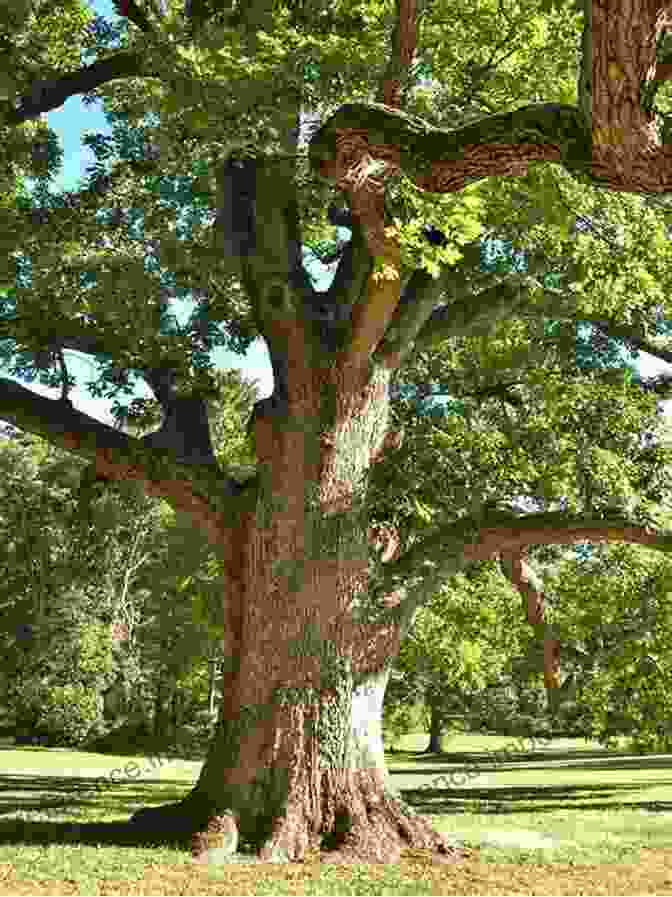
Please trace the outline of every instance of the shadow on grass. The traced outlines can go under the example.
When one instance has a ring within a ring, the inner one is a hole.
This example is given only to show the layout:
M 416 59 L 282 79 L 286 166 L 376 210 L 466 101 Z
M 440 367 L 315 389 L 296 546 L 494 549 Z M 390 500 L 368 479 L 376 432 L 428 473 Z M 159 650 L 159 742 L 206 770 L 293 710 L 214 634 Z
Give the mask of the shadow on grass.
M 510 764 L 537 762 L 549 770 L 568 768 L 575 769 L 631 769 L 672 768 L 672 754 L 652 755 L 610 751 L 527 752 L 517 751 L 505 746 L 491 751 L 475 752 L 434 753 L 404 751 L 389 756 L 389 760 L 393 763 L 392 773 L 424 775 L 440 771 L 440 767 L 430 770 L 424 768 L 424 764 L 452 764 L 464 767 L 471 766 L 478 767 L 482 766 L 484 772 Z M 405 761 L 412 763 L 413 767 L 407 768 L 396 765 Z M 423 769 L 418 769 L 417 765 L 423 765 Z M 526 767 L 526 769 L 542 767 Z
M 583 786 L 512 786 L 462 789 L 454 787 L 442 788 L 400 789 L 403 798 L 420 813 L 430 815 L 466 814 L 474 812 L 474 803 L 478 804 L 477 812 L 484 814 L 512 815 L 516 813 L 549 812 L 561 809 L 578 810 L 645 810 L 662 812 L 672 810 L 672 801 L 639 801 L 627 802 L 623 800 L 628 792 L 641 792 L 647 785 L 634 784 L 595 784 Z M 671 782 L 659 781 L 647 787 L 656 788 Z
M 73 754 L 74 753 L 97 754 L 104 758 L 111 756 L 130 758 L 146 758 L 152 756 L 156 756 L 167 762 L 177 761 L 196 762 L 204 762 L 205 751 L 194 749 L 180 749 L 171 745 L 167 746 L 162 743 L 158 745 L 142 746 L 123 744 L 116 745 L 107 749 L 97 749 L 93 746 L 67 747 L 48 745 L 31 746 L 27 745 L 18 745 L 13 742 L 7 743 L 0 742 L 0 751 L 25 752 L 33 752 L 43 755 L 47 755 L 57 751 Z
M 117 782 L 104 778 L 66 777 L 26 774 L 6 774 L 0 776 L 0 843 L 14 843 L 19 842 L 35 844 L 74 843 L 136 846 L 173 845 L 184 846 L 186 838 L 169 833 L 152 831 L 147 828 L 131 824 L 127 821 L 136 809 L 179 801 L 193 785 L 192 781 L 145 779 L 140 782 L 127 779 Z M 106 822 L 90 822 L 86 819 L 97 816 L 110 815 L 127 816 L 126 820 Z M 60 819 L 25 819 L 28 814 L 38 816 L 57 815 Z M 70 813 L 74 817 L 83 816 L 84 820 L 63 821 Z
M 93 846 L 119 846 L 142 847 L 168 846 L 186 850 L 191 840 L 188 836 L 181 837 L 160 832 L 151 832 L 126 822 L 38 822 L 19 820 L 0 821 L 0 844 L 26 844 L 37 845 L 64 844 L 83 844 Z
M 16 773 L 0 775 L 0 844 L 76 844 L 148 847 L 161 845 L 187 849 L 190 837 L 130 824 L 127 820 L 138 807 L 158 806 L 180 800 L 193 785 L 191 780 L 163 780 L 154 778 L 111 780 L 109 774 L 100 778 Z M 439 782 L 427 781 L 427 788 L 400 789 L 403 798 L 417 811 L 430 816 L 478 813 L 493 815 L 570 810 L 647 810 L 651 812 L 670 812 L 672 801 L 627 801 L 628 795 L 672 784 L 672 780 L 659 779 L 650 783 L 621 783 L 573 785 L 464 787 L 465 779 L 450 784 L 450 776 L 479 775 L 481 771 L 469 766 L 464 757 L 475 756 L 488 758 L 487 754 L 434 755 L 434 768 L 390 769 L 391 778 L 410 773 L 426 777 L 435 772 Z M 447 769 L 439 763 L 450 756 L 460 757 L 462 769 Z M 105 815 L 126 817 L 120 821 L 87 821 Z M 621 768 L 622 758 L 616 757 L 616 768 Z M 61 818 L 47 819 L 50 813 Z M 637 759 L 647 763 L 646 756 Z M 71 814 L 74 820 L 63 820 Z M 583 764 L 571 767 L 581 769 Z

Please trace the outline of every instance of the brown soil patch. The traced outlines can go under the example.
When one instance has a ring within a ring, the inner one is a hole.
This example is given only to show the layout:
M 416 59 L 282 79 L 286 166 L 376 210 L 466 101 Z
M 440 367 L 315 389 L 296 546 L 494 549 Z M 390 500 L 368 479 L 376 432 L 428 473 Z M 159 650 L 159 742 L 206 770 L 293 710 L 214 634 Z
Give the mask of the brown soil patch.
M 395 873 L 403 872 L 411 887 L 400 886 L 390 889 L 398 893 L 418 893 L 412 889 L 412 882 L 422 883 L 422 891 L 437 895 L 500 895 L 523 894 L 550 895 L 609 895 L 672 894 L 672 848 L 651 850 L 642 849 L 639 864 L 576 865 L 494 864 L 479 862 L 476 858 L 457 864 L 439 864 L 432 862 L 430 851 L 405 851 L 401 862 L 394 867 Z M 143 881 L 100 880 L 98 887 L 101 895 L 254 895 L 265 876 L 268 893 L 272 881 L 282 877 L 289 894 L 304 894 L 306 884 L 320 875 L 320 864 L 311 859 L 306 863 L 277 866 L 273 864 L 217 867 L 215 873 L 202 866 L 147 866 Z M 78 895 L 80 886 L 74 881 L 20 880 L 15 877 L 11 865 L 0 865 L 0 895 Z M 371 864 L 366 868 L 372 880 L 389 875 L 389 867 Z M 348 881 L 348 865 L 342 868 L 345 889 Z M 332 894 L 335 889 L 331 880 L 325 888 Z

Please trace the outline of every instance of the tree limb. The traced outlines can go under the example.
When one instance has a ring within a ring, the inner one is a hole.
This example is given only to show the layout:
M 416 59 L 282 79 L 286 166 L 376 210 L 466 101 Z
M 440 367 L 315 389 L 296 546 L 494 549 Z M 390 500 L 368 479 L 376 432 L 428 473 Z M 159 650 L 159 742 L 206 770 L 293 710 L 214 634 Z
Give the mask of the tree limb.
M 453 298 L 450 303 L 436 308 L 426 320 L 413 342 L 417 348 L 425 348 L 448 337 L 461 336 L 489 330 L 492 324 L 513 314 L 518 317 L 529 318 L 566 318 L 576 319 L 576 297 L 563 289 L 543 285 L 543 275 L 552 272 L 553 264 L 541 253 L 530 253 L 526 259 L 528 269 L 524 272 L 511 272 L 505 275 L 490 274 L 485 281 L 490 283 L 478 291 L 465 294 L 465 279 L 471 269 L 481 263 L 473 247 L 468 254 L 464 252 L 466 264 L 460 263 L 445 280 L 447 298 Z M 570 277 L 575 275 L 573 264 L 570 260 L 564 275 Z M 535 299 L 531 299 L 528 292 L 533 287 L 536 291 Z
M 402 104 L 400 94 L 402 82 L 408 79 L 415 54 L 417 42 L 417 11 L 416 6 L 417 0 L 396 0 L 396 17 L 391 38 L 391 52 L 386 71 L 378 94 L 377 101 L 392 107 L 398 107 Z
M 138 54 L 125 52 L 121 52 L 116 55 L 96 62 L 77 71 L 58 77 L 35 81 L 31 87 L 31 92 L 20 97 L 18 110 L 5 103 L 2 118 L 7 125 L 17 125 L 60 107 L 71 96 L 87 93 L 102 85 L 114 80 L 143 75 L 149 77 L 157 76 L 145 70 L 143 58 Z
M 383 338 L 399 302 L 401 287 L 401 263 L 396 228 L 384 228 L 385 241 L 375 259 L 374 269 L 368 277 L 366 294 L 356 301 L 353 307 L 351 318 L 352 331 L 350 344 L 347 351 L 348 362 L 356 366 L 360 365 L 370 358 Z
M 211 465 L 217 464 L 211 441 L 208 417 L 208 406 L 206 400 L 199 396 L 181 396 L 176 392 L 174 372 L 168 368 L 151 368 L 144 371 L 144 376 L 161 405 L 165 417 L 160 429 L 144 436 L 141 440 L 147 445 L 171 449 L 181 463 Z
M 661 374 L 648 378 L 639 377 L 632 380 L 643 390 L 653 392 L 662 398 L 672 398 L 672 376 L 668 374 Z
M 478 516 L 466 517 L 439 529 L 427 537 L 420 539 L 385 567 L 385 574 L 391 576 L 391 581 L 437 573 L 443 568 L 454 573 L 474 562 L 487 560 L 500 553 L 520 550 L 535 544 L 572 544 L 576 542 L 629 542 L 665 552 L 672 552 L 672 530 L 665 530 L 653 523 L 644 524 L 636 519 L 618 515 L 571 515 L 561 511 L 517 515 L 505 511 L 488 513 L 487 517 Z
M 664 63 L 657 63 L 656 70 L 652 80 L 659 82 L 663 82 L 672 79 L 672 62 L 668 62 Z
M 591 176 L 592 147 L 590 134 L 578 109 L 572 106 L 552 103 L 530 105 L 514 111 L 496 114 L 453 130 L 436 128 L 423 120 L 381 104 L 349 103 L 337 110 L 311 137 L 309 152 L 310 164 L 323 176 L 331 179 L 339 175 L 337 142 L 340 134 L 356 131 L 366 135 L 367 151 L 372 160 L 387 161 L 389 174 L 402 171 L 421 189 L 440 193 L 457 192 L 476 180 L 495 175 L 524 175 L 529 161 L 560 161 L 569 171 Z
M 513 551 L 502 551 L 499 556 L 501 570 L 522 596 L 528 624 L 541 636 L 543 646 L 544 668 L 544 681 L 547 692 L 560 687 L 560 642 L 551 632 L 545 621 L 545 598 L 542 578 L 529 566 L 521 549 Z M 549 705 L 552 700 L 549 694 Z
M 354 304 L 363 294 L 372 269 L 372 262 L 361 225 L 350 216 L 347 225 L 351 230 L 351 238 L 344 250 L 331 284 L 324 295 L 324 301 L 338 313 L 340 309 L 343 314 L 342 319 L 347 320 Z
M 243 490 L 236 480 L 211 467 L 182 463 L 177 460 L 174 452 L 164 448 L 151 447 L 142 440 L 133 438 L 75 409 L 70 403 L 43 397 L 9 379 L 0 378 L 0 417 L 22 430 L 38 435 L 62 449 L 90 459 L 96 476 L 102 479 L 142 481 L 148 494 L 164 498 L 175 508 L 216 520 L 217 498 L 230 499 L 239 495 Z
M 446 293 L 456 298 L 464 294 L 465 283 L 464 266 L 474 267 L 480 263 L 480 243 L 475 242 L 463 248 L 463 265 L 443 269 L 438 278 L 434 278 L 424 270 L 418 269 L 411 274 L 383 339 L 379 345 L 374 356 L 375 360 L 390 363 L 395 366 L 402 363 L 417 342 L 416 338 L 432 315 L 438 302 Z
M 91 332 L 78 332 L 74 331 L 68 334 L 58 333 L 51 341 L 51 345 L 55 345 L 64 350 L 74 351 L 95 356 L 100 355 L 112 355 L 118 350 L 118 346 L 113 347 L 105 342 L 103 338 L 99 334 L 95 334 Z M 11 333 L 6 334 L 11 339 Z
M 586 322 L 591 324 L 607 336 L 627 342 L 633 348 L 638 349 L 669 363 L 672 363 L 672 350 L 663 348 L 653 343 L 645 337 L 635 333 L 628 327 L 608 320 L 587 318 Z
M 435 309 L 425 321 L 415 341 L 416 347 L 421 348 L 429 347 L 438 341 L 451 337 L 465 336 L 491 328 L 494 323 L 520 313 L 522 309 L 529 307 L 534 309 L 533 316 L 544 316 L 542 310 L 531 305 L 524 289 L 525 280 L 515 276 L 480 292 L 464 295 L 464 281 L 450 269 L 452 275 L 445 280 L 445 292 L 453 299 L 449 303 Z
M 395 368 L 400 365 L 413 348 L 417 334 L 431 315 L 439 300 L 444 294 L 453 273 L 451 269 L 444 269 L 438 279 L 423 270 L 414 271 L 406 286 L 385 334 L 374 355 L 374 362 L 382 362 Z
M 631 327 L 606 319 L 598 319 L 577 315 L 575 297 L 561 288 L 544 287 L 538 276 L 551 272 L 553 265 L 542 255 L 528 257 L 527 272 L 519 274 L 512 273 L 485 290 L 465 296 L 463 278 L 448 275 L 442 282 L 454 299 L 452 303 L 435 308 L 426 320 L 414 340 L 415 347 L 423 348 L 448 337 L 465 335 L 482 329 L 489 329 L 490 324 L 513 313 L 519 317 L 581 320 L 592 325 L 611 338 L 624 341 L 632 347 L 672 364 L 672 350 L 662 347 L 644 335 L 635 332 Z M 541 296 L 537 295 L 533 301 L 526 301 L 525 291 L 530 287 L 541 288 Z M 571 259 L 564 277 L 573 277 L 577 274 Z M 652 389 L 663 388 L 668 383 L 663 377 L 661 382 L 656 381 L 651 384 Z M 400 316 L 405 306 L 403 298 L 399 310 Z M 387 350 L 388 340 L 381 349 Z M 391 330 L 398 322 L 392 321 Z M 457 276 L 459 269 L 452 269 Z
M 160 428 L 142 437 L 145 445 L 168 449 L 173 452 L 180 463 L 195 465 L 217 465 L 210 437 L 207 402 L 203 397 L 179 395 L 175 388 L 175 375 L 172 369 L 166 366 L 140 369 L 144 377 L 162 408 L 164 419 Z M 59 332 L 51 341 L 50 348 L 55 347 L 60 354 L 63 349 L 81 352 L 94 356 L 115 354 L 119 347 L 108 345 L 100 335 L 92 332 L 79 332 L 75 329 L 70 334 Z

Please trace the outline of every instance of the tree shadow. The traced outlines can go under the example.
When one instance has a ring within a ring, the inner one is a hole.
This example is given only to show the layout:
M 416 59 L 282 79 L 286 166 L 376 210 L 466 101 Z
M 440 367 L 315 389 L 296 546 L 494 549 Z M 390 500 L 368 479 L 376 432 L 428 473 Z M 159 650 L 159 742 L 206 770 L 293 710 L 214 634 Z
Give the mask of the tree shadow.
M 583 786 L 560 785 L 538 786 L 516 786 L 473 788 L 446 787 L 442 788 L 399 789 L 403 798 L 419 812 L 428 815 L 441 815 L 462 814 L 474 812 L 474 803 L 478 804 L 477 812 L 487 815 L 509 815 L 519 813 L 539 813 L 555 811 L 559 809 L 582 810 L 648 810 L 652 812 L 663 812 L 672 810 L 672 801 L 646 800 L 627 802 L 622 799 L 627 792 L 640 792 L 646 788 L 655 788 L 672 783 L 666 780 L 644 785 L 635 783 L 627 784 L 591 784 Z
M 476 751 L 443 751 L 439 752 L 417 751 L 398 751 L 390 755 L 394 759 L 408 759 L 418 763 L 442 761 L 451 762 L 464 762 L 464 758 L 486 758 L 492 754 L 499 753 L 505 753 L 517 757 L 526 757 L 530 756 L 547 759 L 554 758 L 567 759 L 574 757 L 598 758 L 607 755 L 621 756 L 619 752 L 596 749 L 577 750 L 569 749 L 563 751 L 557 750 L 524 750 L 512 740 L 508 743 L 498 748 Z
M 126 846 L 170 846 L 183 847 L 189 843 L 187 836 L 158 830 L 153 831 L 128 821 L 133 812 L 141 807 L 159 805 L 179 800 L 184 796 L 185 788 L 181 786 L 193 787 L 193 781 L 145 779 L 141 782 L 127 780 L 115 782 L 103 777 L 66 777 L 17 773 L 0 775 L 0 843 L 14 843 L 19 842 L 43 845 L 54 843 L 75 843 Z M 95 822 L 76 819 L 78 815 L 88 817 L 107 813 L 127 817 L 122 820 Z M 21 817 L 28 814 L 45 816 L 54 815 L 62 818 L 29 820 Z M 73 821 L 63 821 L 62 817 L 72 814 Z
M 111 782 L 108 775 L 95 778 L 15 773 L 0 775 L 0 844 L 77 844 L 146 847 L 169 846 L 182 850 L 189 848 L 190 836 L 162 830 L 152 830 L 127 821 L 132 813 L 141 807 L 164 804 L 180 800 L 193 784 L 192 780 L 128 779 Z M 672 780 L 660 780 L 650 783 L 616 783 L 610 784 L 465 787 L 465 775 L 476 778 L 485 770 L 465 767 L 464 754 L 459 754 L 460 768 L 451 770 L 440 764 L 433 769 L 392 769 L 391 777 L 412 774 L 424 776 L 435 772 L 440 780 L 425 787 L 400 789 L 403 798 L 419 812 L 430 816 L 463 814 L 477 811 L 485 815 L 504 815 L 549 812 L 561 809 L 584 810 L 646 810 L 650 812 L 671 812 L 672 801 L 646 800 L 627 802 L 627 794 L 672 784 Z M 77 820 L 77 816 L 90 817 L 103 814 L 125 816 L 124 820 L 100 821 Z M 21 817 L 30 814 L 44 816 L 50 813 L 61 818 L 29 820 Z M 669 765 L 667 758 L 650 758 L 663 760 L 659 767 Z M 64 821 L 62 817 L 71 815 L 76 818 Z M 454 775 L 456 787 L 449 785 Z M 583 763 L 570 768 L 583 769 Z M 647 761 L 646 756 L 632 759 Z
M 150 832 L 128 822 L 42 822 L 19 820 L 0 821 L 0 844 L 14 844 L 19 843 L 45 846 L 51 844 L 83 844 L 92 846 L 173 847 L 179 849 L 187 849 L 190 843 L 190 837 L 174 835 L 162 831 Z
M 416 765 L 429 764 L 453 764 L 461 767 L 474 766 L 481 766 L 490 770 L 494 767 L 499 768 L 508 764 L 539 762 L 545 769 L 561 769 L 565 768 L 586 769 L 627 769 L 672 768 L 672 754 L 636 754 L 624 752 L 590 750 L 577 752 L 571 751 L 562 752 L 516 751 L 503 747 L 492 751 L 421 754 L 406 751 L 394 757 L 395 765 L 389 770 L 394 773 L 425 775 L 429 772 L 440 770 L 438 765 L 435 770 L 417 769 Z M 402 767 L 396 764 L 406 759 L 414 765 L 410 768 Z M 525 769 L 542 768 L 526 766 Z M 563 760 L 572 762 L 558 762 Z

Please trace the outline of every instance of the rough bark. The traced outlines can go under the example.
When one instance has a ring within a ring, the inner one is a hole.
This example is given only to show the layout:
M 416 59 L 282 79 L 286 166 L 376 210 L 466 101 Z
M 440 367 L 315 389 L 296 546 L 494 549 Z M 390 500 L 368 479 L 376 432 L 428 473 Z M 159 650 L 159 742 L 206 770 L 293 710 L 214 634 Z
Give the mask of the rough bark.
M 384 162 L 387 176 L 402 169 L 420 189 L 439 193 L 460 191 L 468 184 L 483 177 L 525 175 L 530 161 L 558 162 L 571 172 L 587 178 L 595 184 L 619 191 L 652 194 L 669 192 L 672 179 L 672 145 L 663 141 L 646 95 L 668 76 L 669 58 L 657 60 L 657 45 L 663 30 L 669 26 L 669 11 L 663 3 L 624 3 L 620 0 L 586 0 L 577 104 L 539 103 L 485 118 L 456 129 L 438 129 L 385 104 L 345 104 L 312 136 L 310 152 L 314 167 L 328 178 L 336 178 L 343 164 L 343 153 L 354 140 L 368 159 Z
M 431 849 L 438 856 L 461 857 L 392 790 L 385 768 L 381 724 L 384 689 L 400 638 L 399 623 L 369 622 L 361 602 L 370 562 L 369 544 L 376 534 L 383 558 L 391 556 L 389 535 L 370 531 L 360 503 L 361 477 L 385 444 L 389 411 L 389 371 L 382 366 L 366 370 L 346 364 L 291 372 L 303 376 L 303 389 L 292 383 L 285 417 L 271 411 L 256 416 L 256 451 L 263 474 L 256 505 L 240 515 L 241 524 L 226 545 L 227 573 L 226 591 L 230 638 L 216 735 L 194 791 L 178 806 L 135 814 L 135 823 L 193 836 L 194 858 L 227 861 L 234 823 L 236 836 L 264 861 L 299 861 L 310 849 L 329 861 L 395 862 L 404 847 Z

